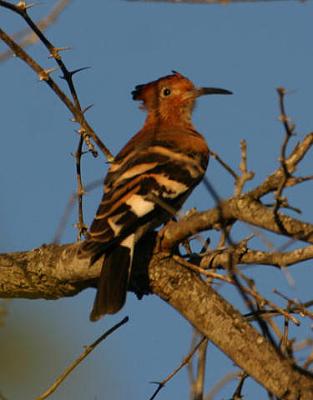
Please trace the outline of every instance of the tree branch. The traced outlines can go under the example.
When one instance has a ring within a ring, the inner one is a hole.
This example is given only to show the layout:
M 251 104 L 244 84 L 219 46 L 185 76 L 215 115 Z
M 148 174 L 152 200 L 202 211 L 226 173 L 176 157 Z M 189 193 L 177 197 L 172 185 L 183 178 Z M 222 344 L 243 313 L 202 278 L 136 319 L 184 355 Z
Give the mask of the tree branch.
M 229 263 L 229 251 L 231 251 L 238 262 L 238 264 L 245 265 L 267 265 L 280 268 L 283 267 L 288 267 L 313 258 L 313 245 L 289 251 L 284 252 L 280 251 L 269 252 L 258 250 L 248 249 L 247 246 L 243 246 L 233 247 L 224 251 L 217 250 L 207 254 L 202 257 L 200 266 L 203 268 L 208 265 L 214 269 L 223 266 L 226 270 Z
M 209 339 L 234 361 L 237 365 L 259 382 L 268 390 L 278 397 L 288 400 L 298 399 L 305 400 L 313 399 L 313 379 L 308 373 L 299 369 L 275 350 L 262 335 L 246 322 L 245 318 L 195 273 L 182 266 L 170 254 L 158 252 L 151 257 L 149 265 L 149 275 L 152 292 L 160 297 L 172 306 L 192 324 L 198 331 Z M 89 259 L 78 259 L 77 254 L 78 244 L 66 245 L 45 245 L 40 248 L 27 252 L 23 252 L 0 255 L 0 297 L 17 297 L 53 299 L 66 296 L 71 296 L 86 288 L 94 285 L 95 279 L 99 275 L 101 261 L 89 268 Z M 137 257 L 137 262 L 144 257 Z
M 90 268 L 88 260 L 82 260 L 76 257 L 77 244 L 59 245 L 45 245 L 37 249 L 29 251 L 4 254 L 0 254 L 0 297 L 5 298 L 27 298 L 34 299 L 38 298 L 51 299 L 55 299 L 68 296 L 72 296 L 84 289 L 91 286 L 100 273 L 101 263 L 96 263 Z
M 150 264 L 149 273 L 152 291 L 172 306 L 192 324 L 197 330 L 211 341 L 232 359 L 235 363 L 277 397 L 290 400 L 301 399 L 312 399 L 313 393 L 313 380 L 310 375 L 294 366 L 291 362 L 275 351 L 265 338 L 261 335 L 228 303 L 196 274 L 184 268 L 172 258 L 161 255 L 153 257 Z
M 224 201 L 221 201 L 217 207 L 203 212 L 194 212 L 183 218 L 178 222 L 170 222 L 163 230 L 163 236 L 161 240 L 161 248 L 165 250 L 174 248 L 178 244 L 193 235 L 202 231 L 213 229 L 220 229 L 235 220 L 241 221 L 294 239 L 299 240 L 313 244 L 313 225 L 280 213 L 275 213 L 272 209 L 265 206 L 260 202 L 255 200 L 248 194 L 237 197 L 234 197 Z

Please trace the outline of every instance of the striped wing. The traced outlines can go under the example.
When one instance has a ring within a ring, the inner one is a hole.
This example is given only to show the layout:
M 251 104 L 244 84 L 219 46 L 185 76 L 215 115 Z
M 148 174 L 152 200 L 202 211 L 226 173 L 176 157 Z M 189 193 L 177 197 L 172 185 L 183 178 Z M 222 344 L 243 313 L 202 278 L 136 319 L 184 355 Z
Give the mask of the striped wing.
M 94 261 L 114 245 L 129 235 L 135 232 L 141 236 L 148 230 L 153 229 L 170 218 L 173 215 L 160 204 L 157 199 L 166 204 L 172 209 L 178 210 L 187 196 L 203 177 L 208 161 L 207 154 L 181 151 L 173 141 L 162 141 L 150 140 L 145 143 L 140 142 L 139 148 L 135 143 L 130 142 L 116 158 L 110 168 L 104 183 L 105 187 L 104 194 L 96 215 L 90 229 L 90 237 L 83 245 L 83 250 L 92 251 Z

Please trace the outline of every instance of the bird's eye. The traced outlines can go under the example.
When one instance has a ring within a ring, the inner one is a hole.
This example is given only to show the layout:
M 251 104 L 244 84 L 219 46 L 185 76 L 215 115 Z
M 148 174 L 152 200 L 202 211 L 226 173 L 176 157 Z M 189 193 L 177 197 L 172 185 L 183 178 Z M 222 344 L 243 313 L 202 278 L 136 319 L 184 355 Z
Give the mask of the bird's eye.
M 169 96 L 171 94 L 171 90 L 168 88 L 164 88 L 162 91 L 162 95 L 165 96 Z

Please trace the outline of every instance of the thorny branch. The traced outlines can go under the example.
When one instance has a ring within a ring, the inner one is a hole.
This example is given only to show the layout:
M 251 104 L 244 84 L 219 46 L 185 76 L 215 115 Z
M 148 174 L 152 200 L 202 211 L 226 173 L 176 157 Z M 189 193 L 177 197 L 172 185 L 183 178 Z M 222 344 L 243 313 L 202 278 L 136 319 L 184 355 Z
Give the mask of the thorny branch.
M 55 70 L 54 68 L 46 69 L 42 67 L 15 41 L 0 28 L 0 37 L 7 45 L 15 56 L 19 57 L 32 69 L 37 73 L 40 81 L 45 81 L 71 112 L 74 118 L 73 122 L 77 122 L 80 126 L 78 131 L 80 137 L 75 157 L 77 177 L 78 218 L 77 226 L 79 239 L 85 234 L 87 229 L 84 223 L 83 214 L 83 199 L 84 191 L 81 173 L 81 161 L 83 145 L 85 143 L 89 151 L 96 157 L 97 153 L 90 139 L 91 137 L 109 161 L 113 161 L 113 156 L 104 144 L 96 134 L 86 120 L 84 114 L 91 107 L 88 107 L 83 111 L 73 81 L 73 75 L 87 68 L 81 68 L 71 71 L 66 66 L 61 57 L 61 51 L 67 48 L 56 47 L 47 39 L 42 30 L 31 18 L 28 13 L 29 6 L 24 1 L 20 2 L 16 5 L 6 1 L 0 0 L 0 6 L 8 9 L 16 13 L 22 17 L 29 27 L 39 39 L 47 49 L 50 57 L 54 59 L 63 74 L 63 78 L 67 83 L 72 99 L 72 100 L 61 90 L 59 86 L 51 77 L 51 73 Z
M 70 4 L 70 0 L 59 0 L 48 15 L 36 22 L 36 26 L 38 26 L 41 31 L 45 31 L 48 27 L 55 23 L 58 18 L 62 13 L 66 7 Z M 39 38 L 35 33 L 28 29 L 23 29 L 23 30 L 12 35 L 13 39 L 18 41 L 18 43 L 23 49 L 38 42 Z M 12 52 L 9 50 L 0 53 L 0 63 L 12 57 Z
M 238 173 L 218 155 L 211 151 L 211 156 L 216 159 L 233 178 L 235 186 L 234 196 L 222 201 L 212 186 L 211 191 L 216 203 L 214 208 L 201 213 L 194 211 L 179 221 L 169 223 L 160 233 L 150 261 L 149 269 L 151 290 L 173 306 L 207 338 L 222 349 L 243 371 L 241 380 L 233 395 L 233 399 L 241 397 L 245 378 L 249 375 L 258 381 L 272 394 L 285 399 L 311 399 L 313 391 L 312 376 L 298 367 L 294 355 L 299 344 L 289 339 L 289 323 L 300 324 L 300 317 L 313 319 L 313 313 L 309 309 L 313 304 L 312 300 L 304 302 L 290 298 L 275 290 L 286 305 L 281 306 L 263 296 L 257 288 L 255 281 L 242 272 L 241 266 L 267 265 L 282 269 L 313 258 L 313 224 L 290 217 L 282 212 L 282 208 L 290 208 L 287 199 L 283 198 L 284 189 L 311 180 L 313 176 L 294 176 L 297 167 L 313 146 L 313 132 L 307 135 L 287 155 L 287 150 L 294 133 L 294 127 L 287 116 L 284 105 L 285 89 L 278 88 L 280 117 L 285 130 L 285 137 L 281 147 L 279 167 L 260 184 L 251 190 L 244 193 L 244 184 L 255 176 L 247 168 L 247 146 L 245 141 L 241 141 L 241 160 Z M 100 263 L 87 268 L 88 260 L 79 261 L 76 257 L 77 245 L 49 245 L 31 252 L 0 255 L 0 293 L 1 297 L 54 298 L 73 295 L 93 285 L 100 272 Z M 69 71 L 63 62 L 59 52 L 65 48 L 56 48 L 42 32 L 44 28 L 33 22 L 28 13 L 28 7 L 23 0 L 16 5 L 0 0 L 0 5 L 20 15 L 45 46 L 61 70 L 69 88 L 72 100 L 65 94 L 51 77 L 52 69 L 45 69 L 27 54 L 21 46 L 1 29 L 0 36 L 14 54 L 28 64 L 37 74 L 40 80 L 45 81 L 71 112 L 75 121 L 79 124 L 80 141 L 75 156 L 77 170 L 79 209 L 79 234 L 84 232 L 82 201 L 84 189 L 81 179 L 81 160 L 84 142 L 91 153 L 97 156 L 91 138 L 111 161 L 112 156 L 87 122 L 84 115 L 88 108 L 82 110 L 72 79 L 75 73 L 81 70 Z M 232 229 L 239 221 L 288 237 L 293 244 L 300 240 L 303 246 L 289 251 L 285 248 L 268 251 L 250 248 L 248 238 L 236 243 L 230 236 Z M 217 231 L 222 235 L 218 248 L 212 249 L 207 246 L 203 253 L 194 255 L 191 251 L 185 258 L 177 254 L 173 254 L 173 250 L 184 241 L 204 230 Z M 242 316 L 211 288 L 222 282 L 237 287 L 251 305 L 249 313 Z M 206 351 L 202 351 L 198 370 L 196 396 L 203 398 L 203 388 Z M 191 359 L 191 355 L 178 368 L 160 383 L 153 397 Z M 251 320 L 263 321 L 262 336 L 246 322 Z M 309 353 L 302 367 L 308 368 L 313 361 L 312 343 L 308 343 Z M 261 199 L 272 192 L 275 202 L 272 206 L 264 205 Z M 279 340 L 279 347 L 273 346 L 264 338 L 269 337 L 272 331 Z M 282 331 L 277 321 L 278 316 L 285 320 Z M 222 2 L 217 0 L 197 1 L 205 3 Z
M 274 212 L 277 220 L 279 220 L 277 213 L 281 206 L 288 206 L 288 202 L 286 198 L 282 197 L 283 191 L 287 184 L 290 174 L 286 162 L 287 154 L 287 147 L 290 140 L 295 130 L 295 125 L 291 124 L 285 110 L 284 98 L 286 92 L 284 88 L 280 87 L 276 90 L 279 96 L 280 115 L 280 119 L 285 129 L 285 137 L 281 147 L 281 152 L 279 160 L 281 165 L 281 169 L 283 173 L 283 178 L 280 184 L 275 193 L 275 198 L 276 202 L 274 208 Z

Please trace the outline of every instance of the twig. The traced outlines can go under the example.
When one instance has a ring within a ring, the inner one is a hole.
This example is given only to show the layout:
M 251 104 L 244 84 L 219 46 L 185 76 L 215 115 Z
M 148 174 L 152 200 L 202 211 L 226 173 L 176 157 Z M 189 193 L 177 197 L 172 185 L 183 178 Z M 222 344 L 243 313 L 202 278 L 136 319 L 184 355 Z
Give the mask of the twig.
M 302 141 L 296 144 L 289 156 L 285 161 L 285 165 L 288 171 L 289 177 L 290 177 L 285 185 L 289 187 L 289 180 L 290 178 L 290 186 L 292 186 L 297 182 L 293 181 L 297 178 L 292 177 L 291 175 L 295 170 L 298 164 L 300 163 L 311 148 L 313 144 L 313 132 L 311 132 L 306 135 Z M 247 193 L 249 195 L 255 199 L 258 199 L 267 194 L 271 192 L 277 191 L 284 177 L 285 176 L 281 166 L 265 179 L 263 183 L 259 184 L 258 186 Z
M 280 343 L 280 349 L 283 355 L 284 353 L 285 357 L 287 357 L 292 358 L 291 345 L 292 342 L 288 339 L 289 335 L 289 322 L 287 318 L 285 318 L 284 321 L 284 328 L 282 337 Z
M 78 197 L 78 196 L 77 192 L 71 194 L 66 205 L 62 216 L 53 239 L 52 242 L 54 244 L 60 243 L 61 238 L 64 231 L 72 210 Z M 99 179 L 90 183 L 84 187 L 84 192 L 85 194 L 89 192 L 95 188 L 103 184 L 103 179 Z
M 201 400 L 203 399 L 205 375 L 206 359 L 207 349 L 208 343 L 208 339 L 206 339 L 201 345 L 198 350 L 198 359 L 197 368 L 196 379 L 193 380 L 191 387 L 191 398 L 194 400 Z
M 84 187 L 82 182 L 81 165 L 82 149 L 84 141 L 84 138 L 82 134 L 81 134 L 78 145 L 77 150 L 75 154 L 76 168 L 77 187 L 78 209 L 78 223 L 76 224 L 77 230 L 77 240 L 80 240 L 86 233 L 88 229 L 84 222 L 83 213 L 83 195 L 85 194 Z
M 3 0 L 0 0 L 0 6 L 7 8 L 21 16 L 38 37 L 48 50 L 50 56 L 55 59 L 55 60 L 63 74 L 63 78 L 68 84 L 74 104 L 71 101 L 61 90 L 51 77 L 48 72 L 37 63 L 8 35 L 2 30 L 0 30 L 0 37 L 9 47 L 12 50 L 13 54 L 20 58 L 36 72 L 40 80 L 46 82 L 59 98 L 63 102 L 73 115 L 75 122 L 79 123 L 82 128 L 90 135 L 110 163 L 114 158 L 108 149 L 99 138 L 91 127 L 87 122 L 84 116 L 84 111 L 82 111 L 80 104 L 73 81 L 73 76 L 77 73 L 87 68 L 86 67 L 71 71 L 68 70 L 60 55 L 61 48 L 55 47 L 46 37 L 37 25 L 29 16 L 27 12 L 27 6 L 21 2 L 16 5 Z
M 70 0 L 59 0 L 55 6 L 54 6 L 49 14 L 40 20 L 35 23 L 42 31 L 46 30 L 49 26 L 53 24 L 64 10 L 70 3 Z M 23 48 L 27 47 L 36 43 L 39 39 L 37 35 L 28 29 L 23 29 L 23 30 L 12 35 L 12 38 L 19 41 L 19 45 Z M 10 50 L 0 53 L 0 63 L 6 60 L 12 56 L 12 52 Z
M 237 196 L 241 194 L 243 190 L 244 186 L 246 182 L 253 179 L 255 175 L 253 171 L 248 171 L 247 166 L 247 144 L 245 140 L 241 140 L 240 142 L 241 152 L 241 161 L 239 166 L 240 172 L 241 170 L 241 175 L 237 177 L 235 185 L 235 189 L 234 193 L 236 197 Z
M 237 276 L 236 262 L 233 253 L 228 253 L 227 271 L 239 293 L 246 306 L 250 309 L 251 312 L 256 312 L 255 307 L 249 296 L 247 294 L 245 290 Z M 217 192 L 213 186 L 205 176 L 203 181 L 207 190 L 215 201 L 217 210 L 221 224 L 221 228 L 223 231 L 228 244 L 231 246 L 235 246 L 235 243 L 232 239 L 229 230 L 227 229 L 227 225 L 230 225 L 224 217 L 222 206 L 221 199 Z M 276 344 L 265 322 L 261 319 L 257 318 L 257 321 L 264 336 L 268 338 L 274 348 L 276 348 Z
M 216 161 L 220 163 L 223 168 L 236 180 L 238 179 L 238 175 L 237 174 L 233 169 L 233 168 L 228 165 L 217 153 L 209 149 L 209 153 L 211 157 L 215 159 Z
M 277 268 L 292 266 L 300 262 L 313 259 L 313 245 L 296 249 L 288 252 L 276 251 L 272 251 L 268 252 L 259 250 L 249 249 L 246 247 L 244 241 L 243 241 L 229 249 L 222 250 L 220 249 L 204 254 L 201 258 L 200 266 L 205 269 L 208 268 L 218 268 L 222 267 L 226 268 L 227 260 L 227 254 L 230 250 L 237 256 L 238 264 L 245 265 L 254 265 L 255 267 L 259 265 L 276 267 Z
M 82 197 L 84 192 L 81 176 L 80 166 L 83 142 L 84 140 L 94 156 L 98 155 L 90 141 L 88 136 L 92 137 L 95 142 L 102 151 L 109 161 L 113 161 L 113 156 L 86 121 L 84 115 L 84 111 L 82 111 L 75 87 L 73 81 L 73 75 L 80 70 L 69 71 L 63 62 L 59 53 L 59 49 L 52 45 L 28 15 L 26 6 L 22 6 L 22 2 L 16 5 L 0 0 L 0 5 L 13 11 L 22 16 L 27 23 L 40 39 L 49 51 L 51 56 L 53 57 L 63 73 L 63 77 L 66 81 L 69 87 L 73 102 L 69 99 L 52 78 L 50 74 L 51 70 L 45 70 L 32 58 L 14 41 L 4 31 L 0 29 L 0 38 L 6 43 L 16 56 L 20 58 L 26 63 L 38 74 L 39 80 L 44 80 L 72 113 L 74 117 L 74 121 L 80 124 L 80 131 L 81 136 L 76 154 L 76 164 L 78 189 L 77 190 L 79 202 L 78 211 L 78 239 L 86 230 L 83 219 Z
M 311 319 L 313 319 L 313 313 L 306 309 L 309 307 L 313 305 L 313 301 L 311 301 L 303 303 L 299 307 L 297 302 L 293 305 L 287 307 L 289 308 L 283 310 L 289 314 L 293 313 L 298 314 L 302 317 L 307 316 Z M 266 318 L 268 317 L 266 316 L 272 316 L 281 315 L 281 313 L 274 309 L 263 309 L 257 311 L 257 314 L 262 315 Z M 248 320 L 254 320 L 255 316 L 255 315 L 251 313 L 248 313 L 244 315 Z M 217 279 L 221 279 L 220 276 L 216 276 Z
M 169 381 L 186 365 L 188 364 L 195 353 L 199 348 L 207 339 L 204 336 L 200 341 L 192 350 L 183 360 L 179 366 L 171 373 L 164 379 L 160 382 L 151 382 L 157 384 L 158 386 L 154 393 L 153 394 L 149 399 L 149 400 L 153 400 L 157 395 L 160 391 L 167 383 Z
M 125 318 L 108 330 L 95 341 L 91 345 L 87 346 L 81 355 L 61 374 L 56 380 L 51 387 L 40 396 L 35 399 L 37 400 L 44 400 L 49 396 L 56 391 L 56 390 L 60 385 L 68 376 L 87 356 L 104 340 L 115 331 L 123 325 L 128 322 L 129 318 L 125 316 Z
M 240 284 L 242 290 L 246 296 L 249 295 L 253 297 L 258 304 L 270 306 L 274 310 L 290 320 L 296 325 L 299 326 L 300 322 L 298 319 L 291 315 L 289 311 L 282 308 L 278 306 L 269 300 L 265 298 L 253 288 Z M 232 276 L 227 276 L 203 269 L 183 259 L 179 256 L 173 255 L 174 260 L 184 266 L 194 271 L 204 275 L 210 277 L 216 278 L 231 284 L 236 287 L 237 283 Z M 252 311 L 250 307 L 251 312 L 247 315 L 254 315 L 259 322 L 258 316 L 259 314 L 253 306 Z M 239 274 L 243 275 L 242 273 Z
M 280 224 L 278 216 L 278 211 L 280 207 L 285 205 L 287 201 L 282 195 L 284 189 L 290 176 L 290 175 L 286 161 L 287 158 L 286 153 L 288 144 L 293 134 L 294 134 L 295 126 L 289 122 L 289 119 L 286 113 L 285 109 L 284 100 L 286 92 L 284 88 L 280 87 L 276 89 L 279 96 L 280 118 L 279 118 L 282 122 L 285 129 L 285 137 L 283 143 L 281 147 L 281 151 L 279 160 L 281 165 L 281 167 L 283 174 L 283 179 L 278 187 L 275 195 L 276 203 L 274 207 L 274 211 L 275 217 Z
M 302 316 L 307 316 L 311 319 L 313 319 L 313 313 L 307 310 L 308 306 L 312 305 L 309 301 L 309 303 L 302 304 L 298 301 L 291 299 L 285 295 L 280 292 L 279 290 L 275 289 L 274 288 L 273 293 L 274 293 L 281 297 L 288 302 L 288 307 L 287 309 L 292 312 L 297 312 Z
M 210 391 L 205 397 L 205 400 L 214 400 L 219 391 L 227 384 L 231 381 L 237 378 L 241 375 L 241 372 L 239 371 L 234 371 L 236 372 L 231 372 L 225 375 L 221 380 L 216 383 Z
M 303 365 L 303 368 L 307 369 L 307 368 L 311 367 L 310 366 L 313 362 L 313 351 L 312 351 L 307 358 Z
M 97 157 L 97 152 L 95 151 L 94 146 L 90 143 L 86 128 L 83 125 L 83 112 L 80 103 L 73 81 L 74 74 L 86 68 L 84 68 L 74 71 L 69 71 L 62 59 L 60 53 L 61 49 L 56 47 L 49 41 L 40 28 L 30 17 L 28 14 L 28 8 L 25 2 L 20 2 L 15 6 L 5 1 L 1 1 L 0 5 L 8 8 L 21 16 L 35 34 L 47 49 L 49 51 L 50 57 L 54 59 L 63 74 L 63 78 L 67 83 L 77 112 L 77 116 L 75 116 L 76 121 L 80 124 L 81 127 L 79 131 L 80 137 L 78 148 L 75 155 L 76 162 L 77 180 L 78 208 L 78 221 L 76 225 L 78 230 L 78 241 L 83 236 L 87 229 L 84 223 L 83 216 L 83 195 L 84 193 L 82 181 L 80 163 L 81 165 L 82 147 L 85 140 L 87 145 L 90 148 L 93 155 Z
M 242 395 L 242 391 L 245 380 L 247 379 L 249 375 L 248 375 L 244 372 L 243 371 L 240 375 L 240 380 L 231 398 L 231 400 L 240 400 L 245 398 Z

